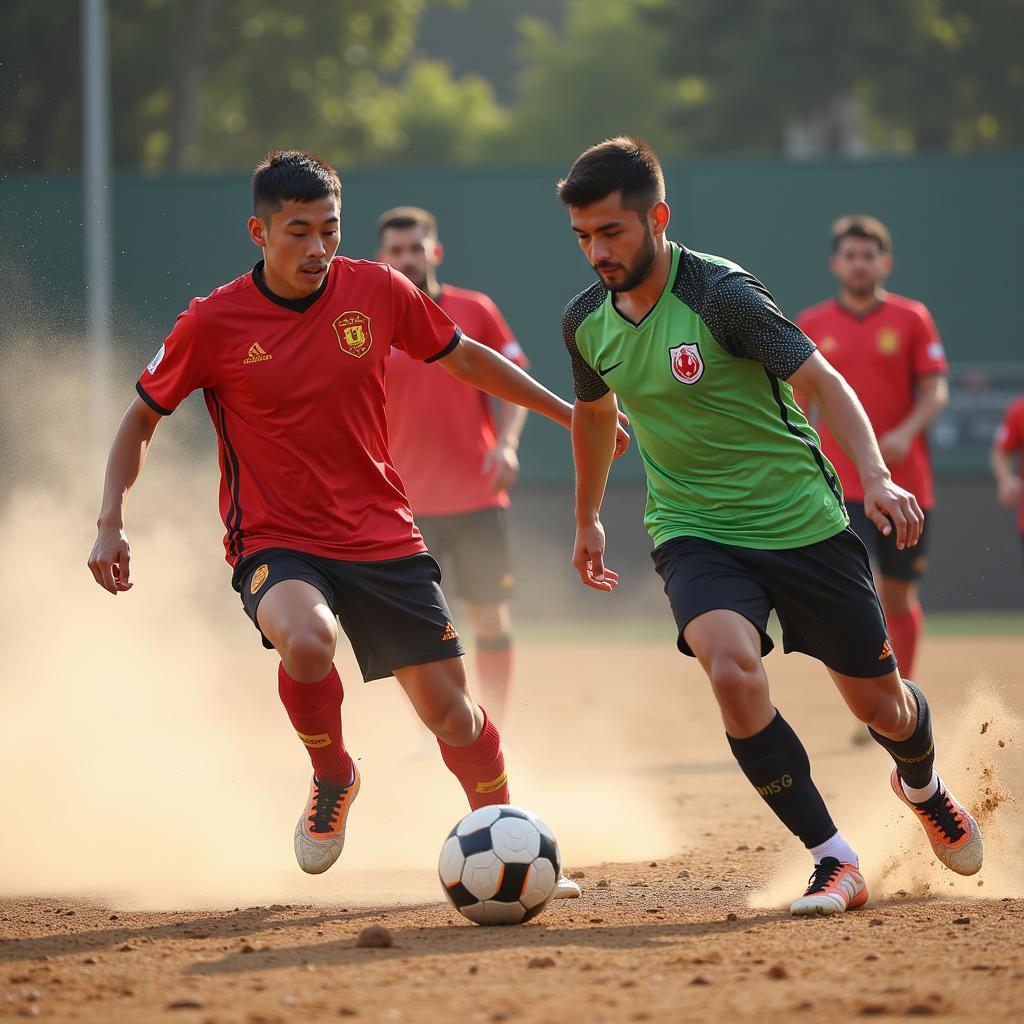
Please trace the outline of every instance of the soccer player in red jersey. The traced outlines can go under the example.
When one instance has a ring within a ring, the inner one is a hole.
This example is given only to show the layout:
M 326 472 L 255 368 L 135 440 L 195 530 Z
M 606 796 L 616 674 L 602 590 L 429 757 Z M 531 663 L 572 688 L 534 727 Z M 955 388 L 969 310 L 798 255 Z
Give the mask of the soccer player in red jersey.
M 514 584 L 507 532 L 508 489 L 515 484 L 519 468 L 517 449 L 528 410 L 518 405 L 498 401 L 493 411 L 490 397 L 433 365 L 413 358 L 394 347 L 387 364 L 386 382 L 389 447 L 427 547 L 443 564 L 449 563 L 475 635 L 477 672 L 485 702 L 496 723 L 502 725 L 513 664 L 509 598 Z M 404 274 L 470 336 L 526 370 L 529 362 L 494 302 L 485 294 L 438 283 L 438 268 L 444 256 L 434 215 L 418 207 L 400 207 L 384 212 L 378 220 L 379 260 Z
M 990 462 L 997 484 L 998 499 L 1005 508 L 1018 508 L 1018 529 L 1024 542 L 1024 395 L 1013 401 L 1008 408 L 994 439 Z M 1012 460 L 1016 454 L 1018 461 L 1017 472 L 1013 467 Z
M 220 506 L 233 584 L 265 645 L 278 651 L 278 695 L 313 764 L 313 781 L 293 839 L 301 869 L 317 874 L 330 868 L 342 851 L 348 814 L 360 786 L 359 773 L 343 742 L 341 723 L 342 684 L 333 663 L 340 620 L 366 681 L 394 675 L 437 740 L 444 762 L 461 784 L 472 808 L 508 801 L 508 784 L 498 730 L 469 692 L 461 657 L 463 649 L 439 584 L 439 568 L 424 546 L 386 445 L 384 367 L 394 346 L 506 400 L 523 404 L 569 427 L 572 409 L 495 351 L 466 337 L 447 315 L 404 277 L 385 265 L 336 257 L 340 238 L 341 184 L 333 168 L 312 153 L 285 151 L 270 154 L 254 171 L 250 237 L 264 255 L 252 271 L 190 303 L 136 385 L 138 393 L 117 429 L 108 459 L 98 533 L 88 564 L 97 582 L 114 595 L 132 588 L 124 514 L 127 497 L 139 475 L 157 426 L 192 391 L 201 388 L 217 435 L 221 475 Z M 558 895 L 578 895 L 578 886 L 566 880 Z
M 880 221 L 868 216 L 845 216 L 833 224 L 831 269 L 840 283 L 840 295 L 802 312 L 795 322 L 816 343 L 821 354 L 843 375 L 863 404 L 895 483 L 915 495 L 927 519 L 934 505 L 934 489 L 925 429 L 948 403 L 948 366 L 941 341 L 929 311 L 922 303 L 885 291 L 884 285 L 893 265 L 890 233 Z M 863 489 L 854 464 L 820 416 L 817 426 L 824 451 L 841 478 L 851 526 L 871 552 L 878 592 L 900 669 L 905 677 L 912 675 L 923 618 L 916 585 L 926 566 L 927 529 L 915 549 L 898 545 L 895 532 L 883 536 L 865 515 Z

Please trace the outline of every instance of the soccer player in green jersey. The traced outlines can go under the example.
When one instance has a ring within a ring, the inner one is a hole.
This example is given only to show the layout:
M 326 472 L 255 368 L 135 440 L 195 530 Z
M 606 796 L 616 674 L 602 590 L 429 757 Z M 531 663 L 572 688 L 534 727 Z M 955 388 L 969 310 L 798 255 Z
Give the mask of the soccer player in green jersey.
M 572 421 L 577 527 L 573 563 L 585 585 L 606 592 L 617 588 L 618 576 L 605 566 L 605 535 L 599 516 L 614 446 L 618 398 L 630 418 L 647 477 L 646 525 L 655 543 L 652 555 L 678 625 L 678 649 L 700 661 L 718 702 L 730 747 L 742 771 L 775 814 L 808 848 L 815 864 L 806 892 L 792 904 L 793 915 L 828 915 L 864 905 L 868 894 L 856 853 L 838 831 L 812 779 L 806 750 L 772 702 L 762 660 L 774 646 L 765 629 L 772 607 L 782 623 L 784 651 L 801 651 L 822 661 L 851 710 L 893 759 L 892 790 L 920 818 L 937 859 L 958 874 L 974 874 L 982 865 L 983 842 L 977 823 L 937 776 L 928 702 L 919 688 L 899 675 L 863 545 L 848 526 L 839 481 L 793 396 L 794 386 L 812 399 L 861 474 L 868 517 L 902 549 L 917 544 L 924 519 L 915 497 L 892 482 L 865 413 L 852 390 L 778 308 L 761 283 L 730 260 L 695 252 L 669 240 L 663 173 L 654 153 L 640 140 L 620 136 L 586 149 L 557 187 L 584 254 L 601 280 L 571 300 L 562 319 L 577 394 Z

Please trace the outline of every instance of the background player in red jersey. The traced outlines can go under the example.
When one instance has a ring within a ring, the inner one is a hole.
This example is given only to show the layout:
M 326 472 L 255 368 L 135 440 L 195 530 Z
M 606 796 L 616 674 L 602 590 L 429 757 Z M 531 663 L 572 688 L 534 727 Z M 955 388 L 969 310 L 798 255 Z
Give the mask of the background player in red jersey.
M 387 362 L 386 381 L 389 445 L 419 527 L 432 554 L 453 569 L 455 584 L 475 633 L 477 671 L 487 708 L 500 725 L 503 720 L 513 663 L 509 598 L 514 584 L 507 532 L 508 489 L 516 483 L 519 467 L 517 450 L 528 410 L 514 404 L 492 400 L 485 394 L 431 364 L 411 358 L 396 347 Z M 439 283 L 437 272 L 444 256 L 434 215 L 424 209 L 406 206 L 384 212 L 378 220 L 379 260 L 401 272 L 474 338 L 526 370 L 529 362 L 494 302 L 485 294 Z
M 997 484 L 997 493 L 1000 503 L 1006 507 L 1018 509 L 1018 529 L 1024 542 L 1024 395 L 1011 403 L 994 438 L 990 462 Z M 1018 461 L 1016 473 L 1013 466 L 1014 455 Z
M 278 694 L 314 766 L 312 786 L 293 838 L 297 861 L 309 873 L 325 872 L 341 854 L 349 810 L 360 789 L 359 773 L 343 742 L 341 723 L 342 684 L 333 663 L 340 619 L 366 681 L 394 674 L 437 741 L 446 764 L 462 785 L 472 808 L 508 801 L 508 784 L 498 730 L 467 690 L 460 641 L 439 583 L 438 565 L 426 551 L 387 449 L 383 375 L 390 351 L 396 346 L 508 401 L 520 402 L 569 427 L 572 409 L 495 351 L 466 338 L 449 317 L 403 276 L 382 265 L 335 256 L 340 240 L 341 184 L 333 168 L 312 153 L 273 152 L 255 169 L 249 234 L 264 256 L 251 272 L 191 303 L 137 383 L 138 394 L 117 429 L 108 460 L 98 533 L 88 564 L 97 582 L 114 595 L 132 588 L 124 515 L 127 496 L 140 473 L 156 427 L 191 391 L 202 388 L 217 433 L 221 474 L 220 505 L 233 584 L 266 645 L 279 653 Z M 578 886 L 565 880 L 559 895 L 579 895 Z
M 845 216 L 833 224 L 831 269 L 840 283 L 840 295 L 807 310 L 797 318 L 797 325 L 816 343 L 821 353 L 847 380 L 863 404 L 895 483 L 914 494 L 927 518 L 934 506 L 934 490 L 925 430 L 948 403 L 947 362 L 935 324 L 924 304 L 886 291 L 883 287 L 893 265 L 890 233 L 880 221 L 868 216 Z M 864 513 L 863 490 L 853 462 L 834 437 L 826 422 L 817 422 L 824 452 L 840 475 L 852 527 L 867 547 L 875 568 L 876 584 L 901 672 L 911 677 L 923 619 L 916 586 L 926 566 L 927 529 L 915 549 L 898 545 L 895 530 L 887 537 L 881 534 Z

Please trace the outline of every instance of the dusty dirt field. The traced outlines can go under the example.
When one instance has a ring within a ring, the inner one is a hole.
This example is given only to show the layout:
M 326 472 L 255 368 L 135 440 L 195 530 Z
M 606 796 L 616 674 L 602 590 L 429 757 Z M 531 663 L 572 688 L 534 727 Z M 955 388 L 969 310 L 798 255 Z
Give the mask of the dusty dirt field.
M 810 870 L 807 856 L 764 810 L 731 761 L 709 694 L 694 669 L 665 640 L 586 636 L 525 644 L 507 735 L 514 801 L 537 811 L 558 834 L 568 870 L 582 872 L 583 899 L 551 905 L 536 922 L 521 928 L 482 929 L 464 922 L 444 903 L 431 870 L 444 833 L 462 812 L 458 793 L 390 686 L 349 687 L 345 725 L 350 748 L 360 755 L 365 787 L 353 813 L 345 858 L 327 876 L 306 879 L 290 861 L 291 829 L 305 789 L 305 768 L 267 682 L 272 666 L 241 630 L 220 644 L 237 650 L 253 691 L 225 748 L 223 720 L 236 690 L 202 697 L 182 683 L 173 704 L 152 704 L 159 686 L 119 718 L 128 748 L 108 749 L 97 719 L 72 699 L 56 742 L 76 777 L 72 801 L 62 802 L 29 746 L 13 742 L 38 705 L 17 701 L 3 731 L 10 769 L 1 807 L 7 837 L 0 852 L 0 1019 L 235 1022 L 250 1024 L 344 1018 L 370 1021 L 577 1022 L 788 1019 L 815 1021 L 926 1015 L 983 1020 L 1024 1020 L 1024 886 L 1022 809 L 1011 796 L 1021 792 L 1024 697 L 1017 683 L 1024 638 L 932 638 L 918 674 L 935 704 L 940 771 L 986 822 L 987 864 L 980 876 L 965 880 L 944 873 L 887 789 L 888 760 L 875 745 L 855 743 L 856 731 L 819 667 L 800 656 L 768 658 L 777 703 L 802 736 L 838 825 L 858 849 L 873 898 L 864 910 L 831 920 L 795 921 L 784 910 Z M 118 793 L 96 781 L 158 733 L 160 755 L 174 770 L 128 780 Z M 356 949 L 355 937 L 369 923 L 384 923 L 395 937 L 392 949 Z M 80 758 L 80 733 L 88 732 L 89 758 Z

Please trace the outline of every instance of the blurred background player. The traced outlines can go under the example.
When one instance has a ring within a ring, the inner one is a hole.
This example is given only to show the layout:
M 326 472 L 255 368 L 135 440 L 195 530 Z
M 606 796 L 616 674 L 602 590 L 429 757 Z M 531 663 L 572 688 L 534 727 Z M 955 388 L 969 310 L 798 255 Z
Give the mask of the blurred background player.
M 1018 529 L 1024 543 L 1024 395 L 1011 403 L 995 436 L 991 453 L 990 464 L 997 483 L 997 493 L 999 501 L 1004 507 L 1018 509 Z M 1015 472 L 1013 464 L 1013 456 L 1017 457 L 1018 465 Z
M 893 265 L 890 233 L 880 221 L 870 216 L 844 216 L 833 225 L 831 268 L 840 285 L 839 295 L 801 313 L 796 322 L 830 364 L 840 372 L 860 399 L 877 437 L 879 448 L 896 484 L 915 495 L 927 519 L 936 501 L 925 429 L 948 404 L 948 364 L 932 316 L 922 303 L 885 291 L 884 285 Z M 923 619 L 916 585 L 927 565 L 928 529 L 924 529 L 918 547 L 898 548 L 895 532 L 883 536 L 864 511 L 864 489 L 854 464 L 817 410 L 811 412 L 824 452 L 840 476 L 851 526 L 869 550 L 875 574 L 875 581 L 900 669 L 905 676 L 912 676 Z
M 439 367 L 411 358 L 395 347 L 385 369 L 389 446 L 419 527 L 432 554 L 452 568 L 457 594 L 463 601 L 475 635 L 477 672 L 484 702 L 497 724 L 503 724 L 513 663 L 509 599 L 514 584 L 507 529 L 508 490 L 516 483 L 519 469 L 517 450 L 528 410 L 496 399 L 451 376 Z M 379 260 L 401 272 L 479 343 L 486 344 L 525 370 L 529 362 L 494 302 L 485 294 L 439 283 L 437 272 L 444 256 L 434 215 L 418 207 L 405 206 L 388 210 L 378 219 Z

